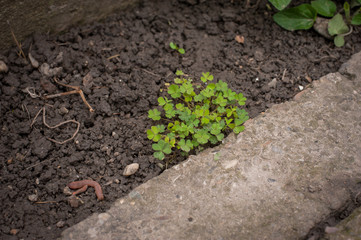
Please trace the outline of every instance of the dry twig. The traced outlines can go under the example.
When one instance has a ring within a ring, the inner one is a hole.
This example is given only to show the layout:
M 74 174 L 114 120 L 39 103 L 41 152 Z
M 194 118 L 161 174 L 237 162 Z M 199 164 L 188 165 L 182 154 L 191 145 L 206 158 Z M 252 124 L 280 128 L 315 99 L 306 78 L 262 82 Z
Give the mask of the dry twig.
M 79 86 L 74 86 L 65 84 L 60 82 L 55 78 L 54 77 L 54 81 L 58 84 L 62 86 L 74 89 L 76 90 L 74 90 L 62 93 L 60 93 L 49 95 L 42 97 L 45 99 L 49 99 L 57 97 L 59 97 L 72 94 L 79 94 L 81 97 L 83 101 L 89 109 L 90 112 L 94 112 L 94 110 L 86 100 L 83 92 Z
M 9 21 L 7 21 L 7 25 L 8 24 L 13 38 L 19 50 L 19 55 L 21 55 L 26 61 L 26 57 L 22 49 L 21 43 L 19 43 L 10 25 Z
M 58 127 L 67 123 L 73 123 L 77 124 L 77 127 L 74 133 L 69 139 L 62 141 L 61 142 L 47 137 L 48 140 L 53 142 L 56 143 L 60 144 L 64 144 L 69 141 L 71 141 L 75 137 L 78 132 L 80 128 L 80 123 L 74 120 L 68 120 L 60 123 L 54 126 L 51 126 L 47 124 L 45 119 L 46 111 L 44 106 L 42 109 L 40 109 L 34 118 L 30 126 L 32 127 L 41 111 L 43 111 L 43 124 L 47 127 L 51 129 L 57 128 Z

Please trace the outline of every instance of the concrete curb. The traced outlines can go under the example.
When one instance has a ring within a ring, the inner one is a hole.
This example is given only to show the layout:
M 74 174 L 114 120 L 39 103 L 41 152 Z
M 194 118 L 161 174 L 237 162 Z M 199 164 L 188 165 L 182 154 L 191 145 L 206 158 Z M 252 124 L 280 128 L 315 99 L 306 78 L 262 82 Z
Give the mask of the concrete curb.
M 343 207 L 361 188 L 361 124 L 361 53 L 358 53 L 340 69 L 340 73 L 330 73 L 314 83 L 293 101 L 276 105 L 248 123 L 245 131 L 236 137 L 231 134 L 221 146 L 207 150 L 168 170 L 159 176 L 138 187 L 126 197 L 116 201 L 111 209 L 104 213 L 96 214 L 63 232 L 62 239 L 295 239 L 304 238 L 313 226 L 327 217 L 334 211 Z

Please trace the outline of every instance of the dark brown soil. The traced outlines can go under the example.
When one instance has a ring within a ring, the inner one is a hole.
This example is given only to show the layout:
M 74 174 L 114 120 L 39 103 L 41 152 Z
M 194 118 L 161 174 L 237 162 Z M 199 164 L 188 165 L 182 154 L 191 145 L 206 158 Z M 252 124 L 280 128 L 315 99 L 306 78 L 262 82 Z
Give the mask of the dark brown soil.
M 210 0 L 196 4 L 196 0 L 174 1 L 145 1 L 137 8 L 118 14 L 100 23 L 74 28 L 59 36 L 36 35 L 22 43 L 24 52 L 29 53 L 41 64 L 47 63 L 51 70 L 46 75 L 19 56 L 15 48 L 6 51 L 0 57 L 9 67 L 9 73 L 0 73 L 0 111 L 1 131 L 0 156 L 1 172 L 0 239 L 55 239 L 66 228 L 75 224 L 95 212 L 105 211 L 115 199 L 125 196 L 135 187 L 161 173 L 161 169 L 152 155 L 151 141 L 147 140 L 146 131 L 153 123 L 147 117 L 148 110 L 156 106 L 160 89 L 173 80 L 175 69 L 182 69 L 185 73 L 199 77 L 202 72 L 210 71 L 216 78 L 226 81 L 234 91 L 244 93 L 247 98 L 247 110 L 252 118 L 273 105 L 290 99 L 304 87 L 325 74 L 337 71 L 340 65 L 361 49 L 360 28 L 354 29 L 354 33 L 346 37 L 346 46 L 339 49 L 313 31 L 287 32 L 276 25 L 271 17 L 274 12 L 267 10 L 265 1 L 261 2 L 258 8 L 244 12 L 243 1 L 220 1 Z M 104 201 L 97 201 L 92 188 L 79 195 L 84 204 L 74 209 L 68 203 L 68 197 L 63 191 L 68 183 L 83 179 L 93 179 L 101 184 L 105 197 Z M 53 83 L 54 75 L 63 83 L 82 87 L 88 101 L 95 110 L 92 114 L 78 95 L 69 95 L 44 101 L 40 98 L 32 98 L 25 88 L 30 87 L 42 95 L 72 90 Z M 51 126 L 70 119 L 80 122 L 80 130 L 74 139 L 62 145 L 49 141 L 48 137 L 61 141 L 71 137 L 77 125 L 70 123 L 55 129 L 50 129 L 43 125 L 41 113 L 31 128 L 32 121 L 42 106 L 46 106 L 46 119 Z M 134 176 L 124 177 L 122 173 L 126 165 L 136 162 L 141 166 Z M 170 49 L 169 44 L 172 40 L 186 50 L 186 54 L 182 55 Z M 244 44 L 234 40 L 237 35 L 244 37 Z

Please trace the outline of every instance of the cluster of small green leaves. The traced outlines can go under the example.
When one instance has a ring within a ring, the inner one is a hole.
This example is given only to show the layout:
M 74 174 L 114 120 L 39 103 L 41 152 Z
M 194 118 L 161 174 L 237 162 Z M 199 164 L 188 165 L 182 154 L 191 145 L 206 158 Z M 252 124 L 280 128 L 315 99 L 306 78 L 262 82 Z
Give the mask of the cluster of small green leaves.
M 179 48 L 178 45 L 172 42 L 171 41 L 169 45 L 170 47 L 170 48 L 177 51 L 181 54 L 185 54 L 185 50 L 183 48 Z
M 350 33 L 350 28 L 353 26 L 361 25 L 361 0 L 352 0 L 350 5 L 347 1 L 344 2 L 343 9 L 345 19 L 340 13 L 336 13 L 336 4 L 330 0 L 319 0 L 311 1 L 311 4 L 302 4 L 296 7 L 285 9 L 292 0 L 268 0 L 272 5 L 280 11 L 273 16 L 274 21 L 282 27 L 288 30 L 295 30 L 310 29 L 315 22 L 318 15 L 328 18 L 332 18 L 328 22 L 328 31 L 329 35 L 334 37 L 334 42 L 336 46 L 340 47 L 344 45 L 344 36 Z M 353 10 L 353 14 L 351 14 L 351 10 Z
M 209 143 L 215 144 L 223 139 L 225 129 L 232 129 L 236 134 L 244 130 L 243 123 L 249 118 L 248 114 L 245 110 L 238 107 L 244 105 L 246 100 L 242 93 L 237 94 L 230 89 L 226 83 L 220 80 L 216 83 L 211 83 L 214 77 L 209 72 L 203 73 L 199 83 L 194 83 L 191 78 L 185 78 L 183 72 L 178 70 L 173 84 L 168 85 L 167 92 L 171 98 L 163 97 L 158 97 L 159 106 L 162 108 L 162 112 L 157 109 L 149 110 L 148 117 L 155 121 L 163 120 L 168 122 L 167 126 L 161 124 L 153 126 L 147 130 L 147 135 L 149 139 L 155 142 L 152 146 L 154 153 L 154 157 L 163 160 L 166 154 L 172 153 L 173 149 L 178 149 L 186 153 L 202 145 Z

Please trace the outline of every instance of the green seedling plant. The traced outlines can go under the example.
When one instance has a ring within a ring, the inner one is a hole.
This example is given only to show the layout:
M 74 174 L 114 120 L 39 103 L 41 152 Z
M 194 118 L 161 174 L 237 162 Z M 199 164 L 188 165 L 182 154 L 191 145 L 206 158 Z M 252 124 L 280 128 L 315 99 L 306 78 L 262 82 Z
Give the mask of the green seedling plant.
M 240 93 L 233 92 L 226 83 L 221 80 L 213 84 L 214 77 L 209 72 L 203 73 L 199 82 L 193 82 L 192 78 L 187 78 L 182 71 L 178 70 L 173 84 L 167 85 L 167 89 L 166 96 L 158 98 L 160 112 L 157 108 L 149 110 L 148 117 L 155 121 L 165 122 L 168 124 L 160 124 L 152 126 L 147 131 L 147 135 L 148 139 L 153 141 L 152 147 L 154 151 L 154 157 L 162 161 L 166 156 L 178 150 L 183 154 L 187 154 L 194 149 L 202 149 L 205 144 L 215 144 L 224 139 L 226 130 L 231 130 L 237 134 L 244 130 L 243 123 L 249 119 L 248 114 L 241 106 L 245 105 L 246 98 Z
M 291 31 L 296 30 L 306 30 L 311 28 L 314 24 L 318 16 L 328 18 L 328 26 L 327 30 L 329 35 L 333 37 L 334 43 L 337 47 L 343 46 L 345 42 L 344 37 L 352 32 L 352 28 L 355 26 L 361 25 L 361 0 L 352 0 L 350 5 L 347 1 L 344 2 L 343 7 L 338 13 L 336 5 L 332 0 L 319 0 L 311 1 L 311 4 L 302 4 L 298 6 L 285 9 L 290 4 L 291 0 L 268 0 L 272 5 L 280 11 L 273 16 L 274 21 L 283 28 Z M 343 11 L 344 15 L 340 15 Z
M 172 42 L 171 41 L 169 45 L 170 47 L 170 48 L 177 51 L 181 54 L 185 54 L 185 50 L 183 48 L 179 48 L 178 45 Z

